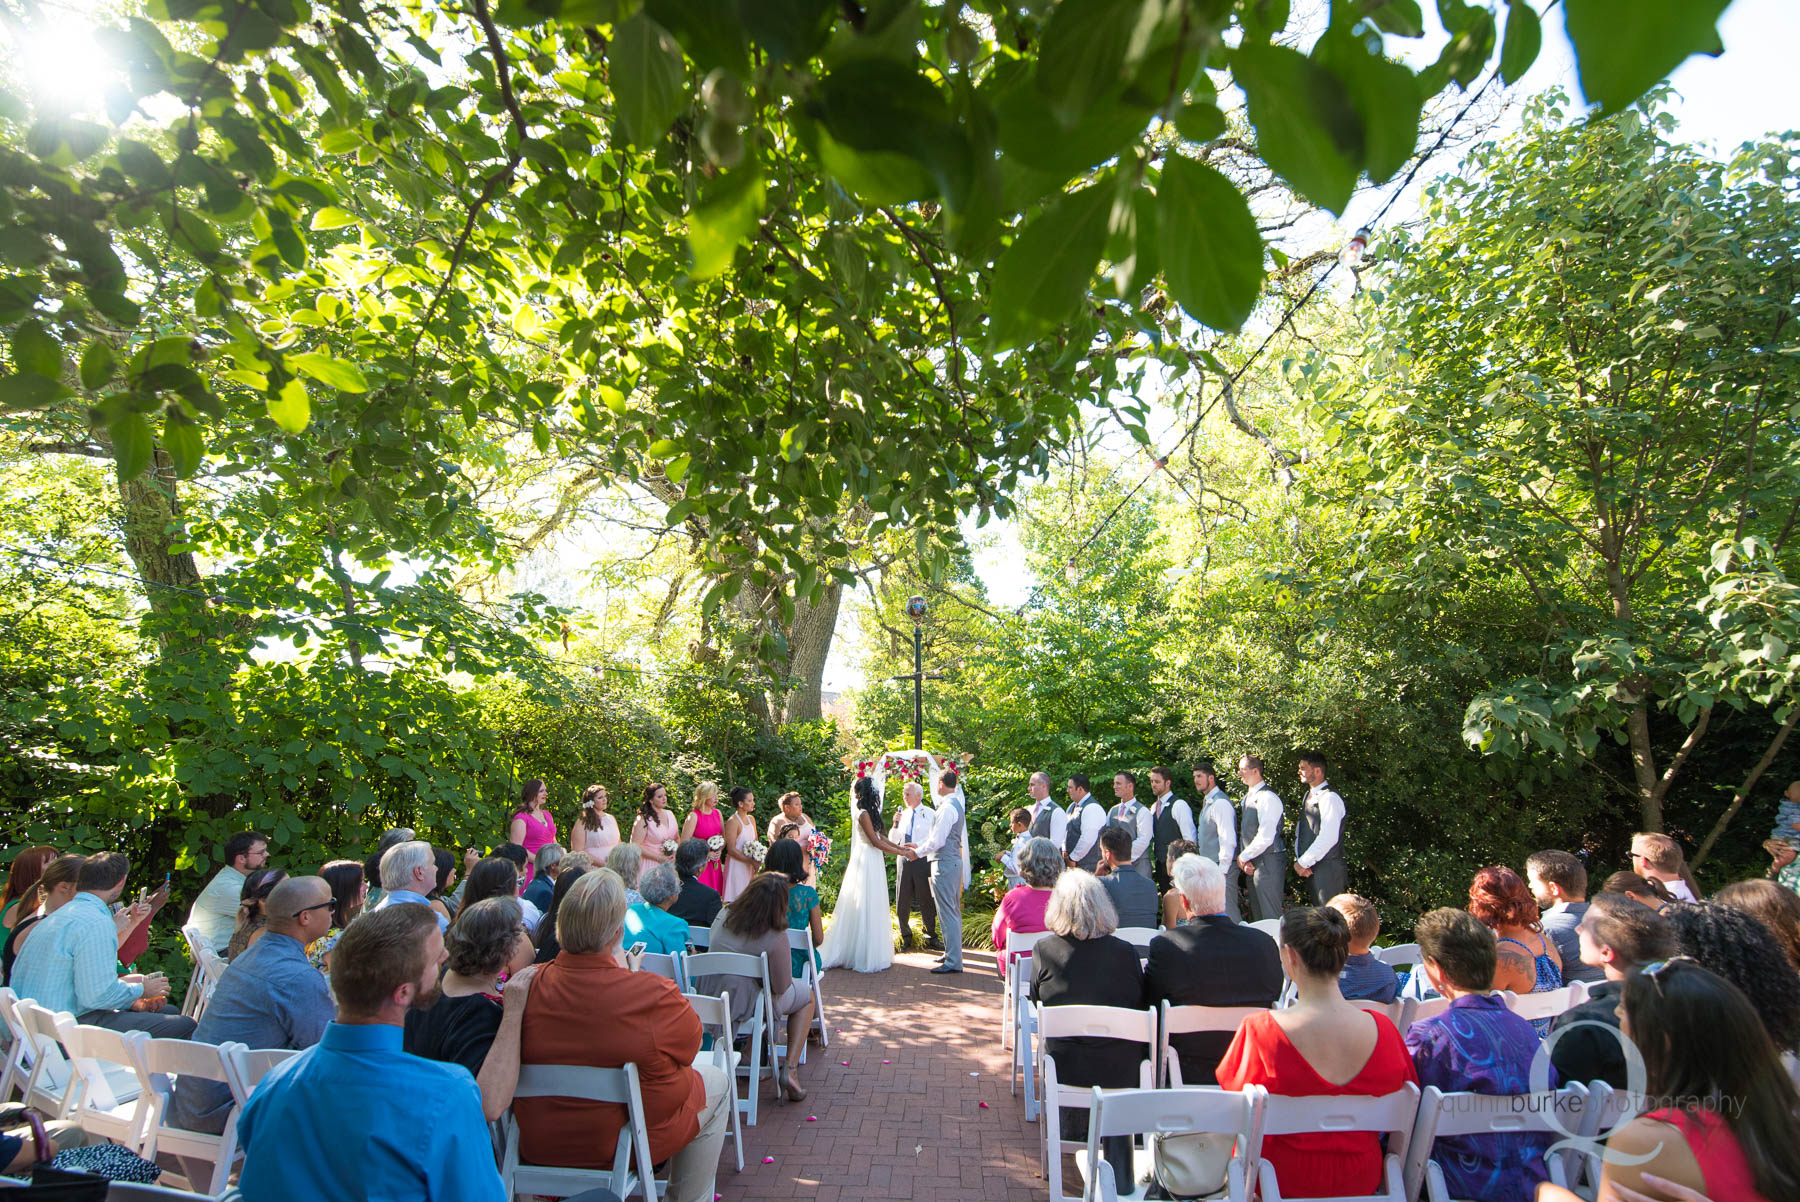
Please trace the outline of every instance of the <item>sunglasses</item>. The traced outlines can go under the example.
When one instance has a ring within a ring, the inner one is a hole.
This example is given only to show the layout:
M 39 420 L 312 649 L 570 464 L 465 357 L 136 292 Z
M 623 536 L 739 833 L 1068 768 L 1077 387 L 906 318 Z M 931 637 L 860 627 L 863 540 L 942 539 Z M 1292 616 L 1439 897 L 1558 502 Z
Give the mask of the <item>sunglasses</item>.
M 1680 955 L 1666 959 L 1657 961 L 1643 966 L 1639 971 L 1640 975 L 1652 981 L 1656 988 L 1659 997 L 1663 996 L 1663 988 L 1660 976 L 1675 964 L 1697 964 L 1692 956 Z
M 329 908 L 333 910 L 337 909 L 337 901 L 333 898 L 326 901 L 305 907 L 296 911 L 291 918 L 298 918 L 302 915 L 314 910 Z

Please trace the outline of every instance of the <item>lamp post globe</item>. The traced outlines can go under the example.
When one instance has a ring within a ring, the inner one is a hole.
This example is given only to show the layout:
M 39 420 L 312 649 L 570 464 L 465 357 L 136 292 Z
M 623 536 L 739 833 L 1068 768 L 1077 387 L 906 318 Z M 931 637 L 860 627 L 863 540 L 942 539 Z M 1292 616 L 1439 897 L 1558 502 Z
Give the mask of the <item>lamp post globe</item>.
M 906 612 L 908 617 L 916 623 L 922 622 L 928 611 L 927 603 L 924 597 L 920 595 L 914 595 L 906 602 Z

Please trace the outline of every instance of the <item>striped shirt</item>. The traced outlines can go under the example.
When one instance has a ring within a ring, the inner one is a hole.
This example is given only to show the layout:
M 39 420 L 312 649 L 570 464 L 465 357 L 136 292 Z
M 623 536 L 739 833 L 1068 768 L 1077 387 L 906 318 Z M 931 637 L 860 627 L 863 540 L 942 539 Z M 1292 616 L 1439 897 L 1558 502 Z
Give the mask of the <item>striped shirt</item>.
M 79 1017 L 91 1011 L 125 1010 L 143 994 L 142 986 L 120 980 L 117 970 L 118 936 L 114 919 L 106 903 L 95 893 L 83 891 L 42 921 L 16 960 L 11 982 L 16 993 L 54 1012 L 67 1012 Z

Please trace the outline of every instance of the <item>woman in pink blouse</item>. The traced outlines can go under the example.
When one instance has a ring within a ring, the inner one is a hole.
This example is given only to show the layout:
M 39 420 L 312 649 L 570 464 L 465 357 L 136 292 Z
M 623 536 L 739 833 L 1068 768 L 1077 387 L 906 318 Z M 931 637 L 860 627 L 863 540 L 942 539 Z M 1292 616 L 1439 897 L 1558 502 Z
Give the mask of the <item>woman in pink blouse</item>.
M 664 843 L 678 839 L 679 821 L 669 807 L 667 790 L 659 784 L 650 784 L 644 791 L 631 832 L 631 841 L 639 847 L 643 860 L 654 865 L 674 859 L 672 853 L 664 850 Z
M 1053 888 L 1064 867 L 1064 857 L 1054 843 L 1044 838 L 1033 838 L 1024 845 L 1018 854 L 1018 872 L 1024 883 L 1011 889 L 1003 898 L 993 921 L 992 936 L 997 970 L 1004 979 L 1007 966 L 1006 941 L 1008 933 L 1031 933 L 1047 931 L 1045 916 Z
M 508 840 L 525 848 L 527 858 L 523 883 L 530 884 L 535 871 L 535 861 L 538 850 L 556 841 L 557 826 L 547 807 L 547 787 L 542 779 L 527 780 L 522 788 L 522 809 L 511 817 Z

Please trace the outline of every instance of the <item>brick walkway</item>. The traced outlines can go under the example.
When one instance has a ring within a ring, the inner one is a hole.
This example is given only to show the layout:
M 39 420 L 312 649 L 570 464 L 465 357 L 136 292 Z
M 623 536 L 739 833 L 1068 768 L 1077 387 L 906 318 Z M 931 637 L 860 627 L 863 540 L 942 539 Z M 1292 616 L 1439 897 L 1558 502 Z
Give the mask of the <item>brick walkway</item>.
M 1022 1099 L 1009 1096 L 1009 1062 L 999 1043 L 1001 986 L 992 969 L 991 954 L 970 951 L 961 975 L 941 977 L 928 974 L 935 955 L 903 955 L 883 974 L 829 973 L 823 979 L 832 1046 L 811 1048 L 800 1075 L 806 1101 L 782 1104 L 766 1084 L 758 1126 L 745 1128 L 745 1170 L 736 1175 L 727 1146 L 717 1186 L 726 1202 L 846 1202 L 862 1198 L 1044 1202 L 1046 1186 L 1038 1176 L 1038 1125 L 1025 1123 Z

